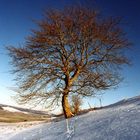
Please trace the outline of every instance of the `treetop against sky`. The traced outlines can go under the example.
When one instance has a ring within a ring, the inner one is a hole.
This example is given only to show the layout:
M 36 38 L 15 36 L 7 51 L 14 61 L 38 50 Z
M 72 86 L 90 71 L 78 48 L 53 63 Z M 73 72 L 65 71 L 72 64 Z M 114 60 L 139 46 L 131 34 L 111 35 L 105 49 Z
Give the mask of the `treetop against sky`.
M 1 95 L 0 103 L 4 103 L 11 104 L 15 102 L 11 100 L 10 96 L 14 94 L 9 88 L 14 86 L 15 82 L 11 80 L 15 77 L 8 72 L 11 70 L 11 66 L 9 64 L 9 58 L 6 51 L 5 47 L 10 45 L 15 46 L 24 45 L 26 37 L 31 33 L 31 29 L 35 29 L 37 27 L 33 20 L 37 20 L 42 19 L 43 10 L 49 7 L 62 8 L 66 5 L 71 5 L 75 4 L 75 1 L 51 1 L 47 0 L 35 1 L 22 1 L 14 0 L 11 4 L 10 0 L 2 0 L 0 6 L 0 20 L 1 18 L 0 27 L 0 52 L 1 64 L 0 73 L 1 77 L 0 82 L 0 90 L 1 88 L 0 97 Z M 140 94 L 140 74 L 139 76 L 140 66 L 139 62 L 140 56 L 140 42 L 138 37 L 140 32 L 140 25 L 139 27 L 140 19 L 140 7 L 139 0 L 132 1 L 130 0 L 113 0 L 115 1 L 110 0 L 106 1 L 107 0 L 97 0 L 96 2 L 92 2 L 92 4 L 87 4 L 90 5 L 95 4 L 100 10 L 104 15 L 115 16 L 119 16 L 123 17 L 123 25 L 127 33 L 128 38 L 134 43 L 133 47 L 126 52 L 127 56 L 132 60 L 132 67 L 124 66 L 122 71 L 122 75 L 123 75 L 125 79 L 120 85 L 118 89 L 105 92 L 108 94 L 103 95 L 103 104 L 108 104 L 123 98 Z M 85 5 L 86 1 L 80 1 L 80 3 Z M 94 100 L 88 100 L 92 105 Z

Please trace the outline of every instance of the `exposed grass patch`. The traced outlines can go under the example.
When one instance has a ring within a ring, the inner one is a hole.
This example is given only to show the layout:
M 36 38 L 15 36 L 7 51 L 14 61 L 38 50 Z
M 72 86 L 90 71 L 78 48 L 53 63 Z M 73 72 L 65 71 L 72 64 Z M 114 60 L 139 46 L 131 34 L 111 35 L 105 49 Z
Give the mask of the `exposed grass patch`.
M 50 118 L 46 115 L 32 114 L 27 114 L 16 112 L 10 112 L 2 110 L 0 110 L 0 122 L 4 122 L 11 123 L 20 122 L 35 121 L 48 121 L 49 119 Z

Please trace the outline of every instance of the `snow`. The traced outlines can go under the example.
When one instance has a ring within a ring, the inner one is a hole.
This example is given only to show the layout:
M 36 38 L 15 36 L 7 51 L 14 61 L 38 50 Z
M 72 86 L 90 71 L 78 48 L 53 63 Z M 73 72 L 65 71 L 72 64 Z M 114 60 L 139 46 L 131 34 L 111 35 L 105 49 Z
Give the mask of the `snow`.
M 10 138 L 11 137 L 17 134 L 22 131 L 27 129 L 28 127 L 28 129 L 34 126 L 35 128 L 35 126 L 40 124 L 44 122 L 36 121 L 34 122 L 28 122 L 14 123 L 0 123 L 0 140 L 9 140 Z
M 3 109 L 4 110 L 12 112 L 22 112 L 19 110 L 15 109 L 11 107 L 2 107 Z
M 3 110 L 11 112 L 20 112 L 26 114 L 28 114 L 28 112 L 21 111 L 17 109 L 10 107 L 6 106 L 8 107 L 3 107 L 2 106 Z
M 80 116 L 74 117 L 73 118 L 68 120 L 69 128 L 67 128 L 66 121 L 67 120 L 63 120 L 58 122 L 54 122 L 44 123 L 37 125 L 25 128 L 26 127 L 21 127 L 22 130 L 18 129 L 15 125 L 15 131 L 9 133 L 10 129 L 2 132 L 2 128 L 0 124 L 0 140 L 140 140 L 140 96 L 138 97 L 137 97 L 126 100 L 121 101 L 116 104 L 112 105 L 111 105 L 100 110 L 92 111 L 86 114 Z M 6 127 L 10 128 L 10 125 Z

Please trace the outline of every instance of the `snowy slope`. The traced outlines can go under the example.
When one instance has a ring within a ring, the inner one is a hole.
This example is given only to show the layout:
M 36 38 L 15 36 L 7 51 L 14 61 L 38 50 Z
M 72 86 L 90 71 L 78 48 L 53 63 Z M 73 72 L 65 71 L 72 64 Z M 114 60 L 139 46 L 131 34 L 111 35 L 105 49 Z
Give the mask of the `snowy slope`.
M 43 121 L 35 121 L 31 122 L 27 122 L 13 123 L 0 123 L 0 140 L 9 140 L 10 138 L 11 137 L 17 134 L 22 131 L 27 129 L 28 127 L 28 129 L 39 124 L 43 123 Z
M 0 139 L 3 140 L 55 140 L 140 140 L 140 95 L 139 97 L 135 97 L 130 99 L 121 101 L 113 105 L 111 105 L 100 110 L 93 111 L 83 115 L 76 117 L 73 118 L 69 120 L 69 131 L 67 131 L 66 125 L 66 121 L 64 120 L 57 122 L 46 123 L 34 126 L 25 130 L 21 130 L 19 133 L 15 133 L 15 136 L 13 136 L 8 138 Z
M 14 108 L 10 107 L 2 107 L 3 110 L 11 112 L 19 112 L 23 113 L 28 114 L 28 112 L 24 112 Z
M 48 114 L 48 112 L 44 111 L 42 111 L 30 109 L 18 107 L 9 105 L 0 104 L 0 109 L 1 109 L 11 112 L 19 112 L 29 114 L 33 114 L 46 115 L 50 116 L 52 114 Z

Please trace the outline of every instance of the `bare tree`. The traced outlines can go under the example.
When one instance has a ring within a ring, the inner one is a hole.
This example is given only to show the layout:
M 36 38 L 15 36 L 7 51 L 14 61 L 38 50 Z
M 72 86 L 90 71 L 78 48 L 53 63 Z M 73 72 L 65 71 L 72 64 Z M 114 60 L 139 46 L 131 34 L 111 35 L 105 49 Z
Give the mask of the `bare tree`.
M 103 18 L 99 16 L 96 10 L 83 7 L 75 6 L 77 7 L 68 7 L 62 10 L 50 10 L 46 12 L 43 20 L 38 23 L 39 27 L 37 30 L 33 30 L 31 35 L 27 39 L 26 44 L 22 47 L 8 47 L 9 53 L 12 59 L 12 64 L 14 68 L 13 72 L 17 74 L 17 81 L 19 88 L 19 93 L 17 97 L 21 103 L 29 103 L 29 102 L 38 104 L 43 103 L 49 104 L 53 107 L 61 101 L 65 117 L 68 118 L 72 115 L 68 101 L 68 95 L 74 93 L 78 94 L 82 96 L 90 96 L 95 95 L 96 91 L 108 89 L 117 85 L 120 81 L 119 69 L 121 65 L 126 64 L 129 62 L 127 58 L 123 53 L 124 51 L 130 44 L 123 31 L 121 27 L 119 18 Z
M 78 114 L 78 112 L 79 112 L 83 102 L 82 103 L 82 98 L 81 97 L 77 95 L 73 95 L 72 98 L 72 103 L 71 108 L 73 109 L 71 109 L 74 114 Z

